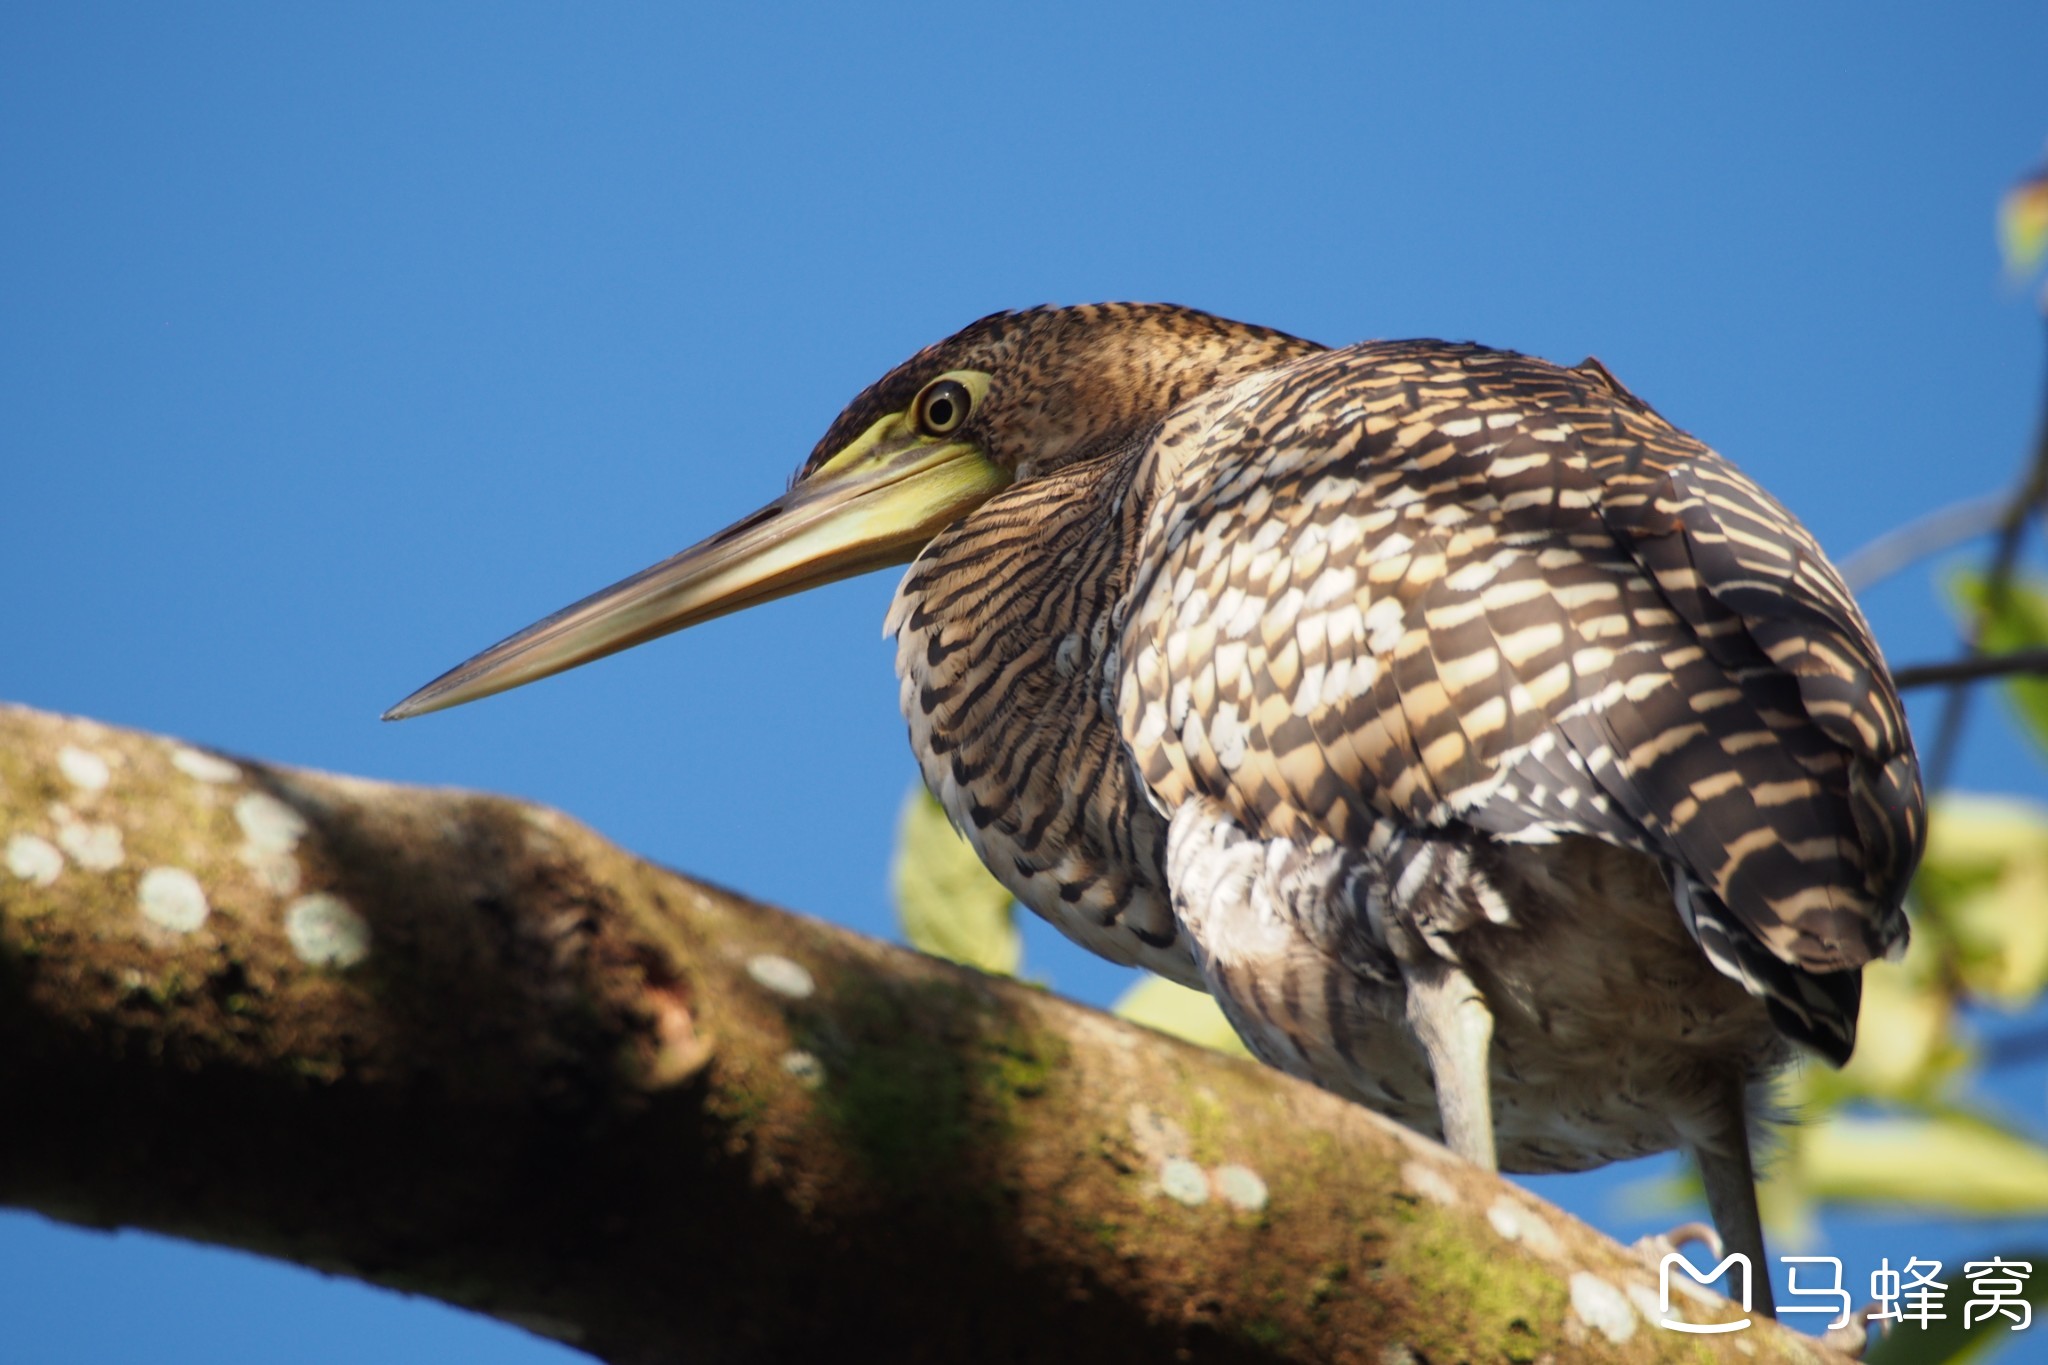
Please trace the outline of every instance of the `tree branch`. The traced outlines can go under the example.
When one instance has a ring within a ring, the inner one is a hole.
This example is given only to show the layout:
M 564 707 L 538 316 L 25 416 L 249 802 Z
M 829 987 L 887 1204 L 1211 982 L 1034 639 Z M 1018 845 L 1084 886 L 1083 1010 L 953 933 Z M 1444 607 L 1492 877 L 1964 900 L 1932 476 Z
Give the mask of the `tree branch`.
M 1818 1358 L 1821 1349 L 1768 1323 L 1723 1338 L 1657 1329 L 1654 1273 L 1617 1246 L 1551 1207 L 1364 1111 L 1253 1065 L 1204 1052 L 1070 1004 L 758 905 L 633 859 L 561 815 L 500 798 L 393 786 L 236 760 L 81 720 L 0 708 L 0 1201 L 93 1226 L 131 1225 L 237 1246 L 478 1309 L 618 1362 L 839 1358 L 856 1346 L 903 1361 L 1463 1359 L 1627 1361 Z M 1702 1322 L 1733 1315 L 1727 1302 L 1701 1295 L 1679 1310 Z
M 1901 690 L 1933 685 L 1965 683 L 2020 674 L 2048 674 L 2048 649 L 2029 649 L 1990 655 L 1974 655 L 1939 663 L 1909 666 L 1895 671 L 1893 677 L 1894 685 Z
M 2048 506 L 2048 403 L 2044 408 L 2024 477 L 2011 496 L 1997 529 L 1998 535 L 1987 572 L 1984 597 L 1972 617 L 1963 640 L 1966 657 L 1979 657 L 1986 627 L 2002 608 L 2017 566 L 2026 524 Z M 1926 768 L 1928 795 L 1935 795 L 1945 787 L 1959 751 L 1972 693 L 1960 680 L 1950 684 L 1941 710 L 1936 736 Z
M 2001 493 L 1969 499 L 1943 507 L 1876 537 L 1843 559 L 1839 567 L 1844 582 L 1859 595 L 1905 568 L 1953 546 L 2000 529 L 2007 522 L 2014 495 Z

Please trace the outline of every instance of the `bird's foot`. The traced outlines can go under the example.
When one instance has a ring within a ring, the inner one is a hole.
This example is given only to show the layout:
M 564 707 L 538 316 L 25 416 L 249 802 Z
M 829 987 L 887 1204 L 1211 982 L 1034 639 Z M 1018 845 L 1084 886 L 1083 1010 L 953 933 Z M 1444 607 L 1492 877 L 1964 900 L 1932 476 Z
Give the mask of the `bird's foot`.
M 1696 1243 L 1706 1246 L 1713 1261 L 1719 1262 L 1725 1249 L 1720 1235 L 1712 1225 L 1699 1221 L 1690 1221 L 1662 1233 L 1643 1237 L 1632 1244 L 1631 1250 L 1653 1267 L 1657 1266 L 1665 1255 L 1679 1253 L 1681 1247 Z

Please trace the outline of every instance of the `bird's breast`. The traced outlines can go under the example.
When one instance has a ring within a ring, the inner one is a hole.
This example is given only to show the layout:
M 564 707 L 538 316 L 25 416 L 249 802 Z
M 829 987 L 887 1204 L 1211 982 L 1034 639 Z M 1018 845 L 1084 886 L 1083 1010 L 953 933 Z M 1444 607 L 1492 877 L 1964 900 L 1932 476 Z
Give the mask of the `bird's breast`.
M 1000 496 L 931 544 L 906 573 L 887 621 L 896 637 L 901 706 L 925 781 L 993 875 L 1023 903 L 1092 952 L 1199 988 L 1200 978 L 1164 893 L 1164 819 L 1142 793 L 1126 747 L 1103 700 L 1113 661 L 1111 619 L 1128 574 L 1120 560 L 1122 513 L 1114 492 L 1099 485 L 1120 472 L 1108 466 L 1037 481 Z

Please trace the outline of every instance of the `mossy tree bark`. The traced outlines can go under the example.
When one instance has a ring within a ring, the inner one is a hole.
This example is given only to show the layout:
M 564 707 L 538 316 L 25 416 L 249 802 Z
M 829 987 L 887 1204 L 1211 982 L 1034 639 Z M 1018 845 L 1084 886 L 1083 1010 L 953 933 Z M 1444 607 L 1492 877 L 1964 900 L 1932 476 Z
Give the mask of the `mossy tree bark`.
M 563 816 L 500 798 L 378 784 L 235 759 L 85 721 L 0 706 L 0 1201 L 92 1226 L 136 1226 L 244 1248 L 454 1302 L 568 1340 L 608 1362 L 831 1359 L 857 1344 L 899 1360 L 1608 1361 L 1820 1359 L 1819 1347 L 1767 1323 L 1720 1338 L 1659 1329 L 1654 1274 L 1624 1250 L 1550 1207 L 1370 1114 L 1258 1067 L 1195 1049 L 1070 1004 L 759 905 L 634 859 Z M 1680 1310 L 1700 1322 L 1734 1316 L 1726 1301 L 1697 1297 Z

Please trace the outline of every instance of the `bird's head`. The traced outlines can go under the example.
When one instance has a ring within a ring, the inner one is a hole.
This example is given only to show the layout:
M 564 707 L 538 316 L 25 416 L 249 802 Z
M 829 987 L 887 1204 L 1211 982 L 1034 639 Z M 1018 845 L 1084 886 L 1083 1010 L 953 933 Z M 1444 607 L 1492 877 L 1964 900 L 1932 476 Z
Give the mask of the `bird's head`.
M 782 496 L 689 549 L 548 617 L 454 668 L 384 714 L 400 720 L 504 691 L 732 611 L 870 570 L 910 562 L 931 539 L 1001 490 L 1082 461 L 1123 450 L 1178 405 L 1211 388 L 1321 348 L 1296 337 L 1169 305 L 1102 304 L 994 314 L 917 353 L 867 388 L 836 418 Z

